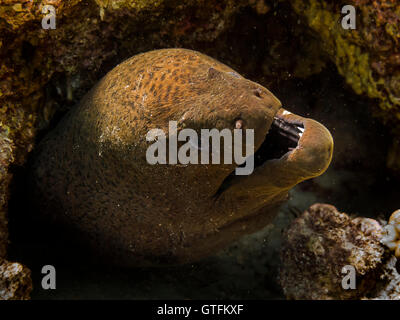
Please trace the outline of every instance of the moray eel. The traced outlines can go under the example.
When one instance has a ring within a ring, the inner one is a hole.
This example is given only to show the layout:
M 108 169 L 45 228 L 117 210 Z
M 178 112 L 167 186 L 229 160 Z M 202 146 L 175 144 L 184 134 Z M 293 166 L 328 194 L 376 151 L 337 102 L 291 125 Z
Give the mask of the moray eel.
M 45 218 L 65 226 L 72 234 L 104 257 L 107 262 L 125 266 L 172 265 L 193 262 L 212 254 L 243 235 L 257 231 L 270 223 L 281 203 L 286 200 L 290 189 L 300 182 L 320 175 L 327 169 L 332 157 L 333 141 L 329 131 L 317 121 L 296 115 L 282 108 L 280 101 L 264 87 L 243 77 L 227 66 L 199 52 L 183 49 L 162 49 L 136 55 L 120 64 L 106 74 L 37 146 L 32 169 L 32 178 L 35 203 Z M 177 121 L 178 129 L 191 128 L 198 132 L 202 128 L 231 129 L 238 128 L 254 130 L 255 168 L 251 175 L 235 175 L 236 164 L 149 164 L 146 160 L 146 151 L 149 146 L 146 136 L 150 129 L 159 128 L 168 133 L 169 121 Z

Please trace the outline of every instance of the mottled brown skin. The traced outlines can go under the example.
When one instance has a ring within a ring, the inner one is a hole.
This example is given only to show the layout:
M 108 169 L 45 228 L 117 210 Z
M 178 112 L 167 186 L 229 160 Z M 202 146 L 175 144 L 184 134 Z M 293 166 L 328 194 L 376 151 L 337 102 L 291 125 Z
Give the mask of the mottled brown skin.
M 198 260 L 225 246 L 242 235 L 258 230 L 270 222 L 278 205 L 286 199 L 288 190 L 301 181 L 321 174 L 328 167 L 332 153 L 332 139 L 326 128 L 314 121 L 291 114 L 285 116 L 279 100 L 264 87 L 242 77 L 225 65 L 198 52 L 182 49 L 163 49 L 137 55 L 120 64 L 106 75 L 38 146 L 33 169 L 35 196 L 41 212 L 67 226 L 110 262 L 122 265 L 157 265 L 186 263 Z M 191 128 L 199 132 L 200 128 L 234 129 L 237 118 L 242 120 L 243 129 L 255 129 L 255 149 L 257 150 L 265 139 L 274 117 L 277 113 L 303 123 L 305 130 L 297 148 L 280 159 L 268 161 L 254 170 L 250 176 L 235 176 L 227 182 L 223 180 L 235 169 L 236 164 L 184 165 L 149 165 L 145 157 L 150 142 L 146 141 L 146 134 L 150 129 L 159 128 L 168 133 L 168 121 L 178 121 L 178 129 Z

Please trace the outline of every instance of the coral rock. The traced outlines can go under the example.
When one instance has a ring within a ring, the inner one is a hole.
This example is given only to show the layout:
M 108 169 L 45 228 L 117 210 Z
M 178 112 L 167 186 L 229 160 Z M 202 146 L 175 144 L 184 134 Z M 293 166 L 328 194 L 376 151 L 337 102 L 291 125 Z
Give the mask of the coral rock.
M 29 269 L 22 265 L 18 263 L 14 263 L 10 262 L 4 260 L 0 265 L 0 300 L 26 300 L 30 298 L 30 293 L 32 289 L 32 283 Z
M 389 223 L 384 227 L 385 233 L 381 241 L 384 244 L 392 251 L 394 251 L 395 256 L 400 259 L 400 210 L 397 210 L 390 216 Z
M 382 228 L 376 220 L 361 218 L 351 219 L 347 214 L 338 212 L 335 207 L 325 204 L 315 204 L 294 221 L 286 233 L 281 254 L 282 266 L 280 274 L 280 282 L 285 294 L 288 299 L 357 299 L 366 296 L 375 287 L 378 275 L 381 271 L 385 250 L 380 241 Z M 356 289 L 343 290 L 342 283 L 343 278 L 347 273 L 342 274 L 342 268 L 347 265 L 353 266 L 356 272 Z

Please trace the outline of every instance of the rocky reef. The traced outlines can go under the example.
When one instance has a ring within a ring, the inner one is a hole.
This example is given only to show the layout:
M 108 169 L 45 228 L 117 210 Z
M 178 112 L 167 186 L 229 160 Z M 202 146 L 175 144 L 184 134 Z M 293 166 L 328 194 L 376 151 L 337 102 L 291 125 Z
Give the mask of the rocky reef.
M 30 298 L 30 293 L 32 289 L 32 285 L 31 274 L 30 270 L 26 267 L 18 263 L 12 263 L 2 260 L 0 266 L 0 300 L 26 300 Z
M 382 243 L 386 245 L 390 250 L 394 252 L 395 256 L 400 259 L 400 210 L 397 210 L 390 216 L 388 224 L 384 227 L 386 234 L 382 239 Z
M 395 1 L 352 0 L 344 2 L 313 0 L 304 1 L 228 0 L 179 1 L 175 0 L 73 0 L 69 1 L 53 0 L 44 1 L 4 0 L 0 5 L 0 259 L 7 258 L 8 234 L 7 216 L 10 188 L 15 168 L 23 167 L 40 134 L 48 129 L 93 86 L 96 81 L 120 62 L 137 53 L 164 47 L 185 47 L 201 51 L 233 67 L 249 78 L 275 90 L 284 81 L 296 78 L 306 78 L 319 73 L 328 65 L 333 63 L 338 71 L 357 94 L 368 97 L 375 108 L 365 110 L 382 120 L 392 132 L 391 147 L 387 155 L 387 165 L 394 169 L 400 169 L 400 115 L 399 4 Z M 343 30 L 340 26 L 340 9 L 345 4 L 353 4 L 357 9 L 357 30 Z M 41 9 L 48 4 L 53 5 L 56 11 L 56 29 L 42 29 L 41 21 L 44 16 Z M 4 284 L 9 275 L 6 262 L 0 270 L 0 283 Z M 18 296 L 28 297 L 29 286 L 22 285 L 26 293 Z M 17 282 L 30 276 L 27 272 L 23 277 L 13 277 Z M 4 291 L 11 290 L 9 286 L 3 285 Z M 1 297 L 14 297 L 12 292 Z
M 381 118 L 387 125 L 391 127 L 395 135 L 388 158 L 388 166 L 398 169 L 400 167 L 399 146 L 400 120 L 400 48 L 399 44 L 400 38 L 400 4 L 395 0 L 376 1 L 370 0 L 335 1 L 312 0 L 304 1 L 292 1 L 293 8 L 302 18 L 320 40 L 322 44 L 321 48 L 335 64 L 338 71 L 357 94 L 364 95 L 377 100 L 379 106 L 375 110 L 375 115 Z M 341 25 L 341 8 L 345 5 L 353 5 L 356 9 L 356 29 L 345 30 Z
M 353 219 L 346 214 L 338 211 L 335 207 L 325 204 L 315 204 L 294 220 L 285 234 L 281 254 L 282 265 L 280 275 L 280 282 L 285 294 L 288 299 L 310 299 L 314 300 L 337 299 L 400 299 L 398 292 L 399 276 L 396 267 L 396 258 L 390 254 L 382 242 L 385 232 L 379 222 L 373 219 L 357 217 Z M 343 288 L 342 283 L 348 271 L 348 265 L 355 269 L 355 288 Z

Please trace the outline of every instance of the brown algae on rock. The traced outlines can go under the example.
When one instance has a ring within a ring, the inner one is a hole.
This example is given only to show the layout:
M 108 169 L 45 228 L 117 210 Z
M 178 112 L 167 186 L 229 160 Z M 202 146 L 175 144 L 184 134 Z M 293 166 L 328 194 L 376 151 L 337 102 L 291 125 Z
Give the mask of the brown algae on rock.
M 329 131 L 316 121 L 298 116 L 282 108 L 278 99 L 265 88 L 244 78 L 225 65 L 198 52 L 184 49 L 163 49 L 137 55 L 123 62 L 106 75 L 38 146 L 32 173 L 34 197 L 40 211 L 48 217 L 66 226 L 86 243 L 107 258 L 109 262 L 125 265 L 150 265 L 177 264 L 195 261 L 209 255 L 243 235 L 260 229 L 271 221 L 275 214 L 275 210 L 286 198 L 290 188 L 302 181 L 322 174 L 328 166 L 332 157 L 333 141 Z M 149 145 L 146 136 L 149 130 L 159 128 L 168 133 L 169 121 L 177 121 L 178 129 L 189 128 L 199 131 L 204 128 L 232 130 L 240 124 L 241 129 L 254 129 L 255 169 L 250 176 L 234 176 L 236 164 L 184 165 L 151 165 L 146 160 L 146 151 Z

